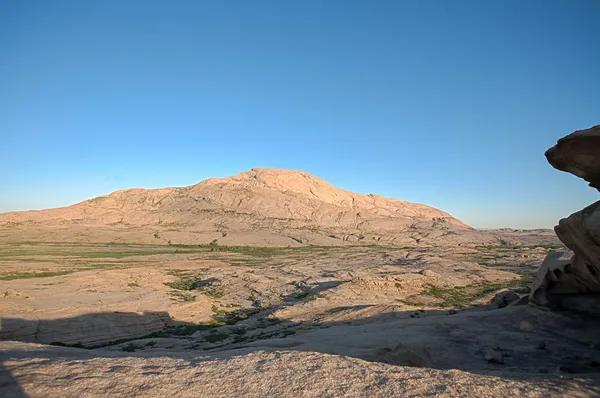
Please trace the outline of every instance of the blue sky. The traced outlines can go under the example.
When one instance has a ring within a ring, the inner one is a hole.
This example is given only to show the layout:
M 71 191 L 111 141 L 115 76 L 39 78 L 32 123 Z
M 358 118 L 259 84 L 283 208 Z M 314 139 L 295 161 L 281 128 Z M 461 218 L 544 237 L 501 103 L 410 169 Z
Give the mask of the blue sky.
M 63 206 L 122 188 L 190 185 L 210 177 L 223 177 L 261 166 L 306 170 L 344 189 L 424 203 L 443 209 L 475 227 L 552 227 L 557 220 L 598 199 L 598 193 L 577 178 L 550 168 L 542 153 L 565 134 L 600 123 L 600 2 L 595 0 L 415 1 L 304 0 L 300 1 L 52 1 L 4 0 L 0 8 L 0 212 Z

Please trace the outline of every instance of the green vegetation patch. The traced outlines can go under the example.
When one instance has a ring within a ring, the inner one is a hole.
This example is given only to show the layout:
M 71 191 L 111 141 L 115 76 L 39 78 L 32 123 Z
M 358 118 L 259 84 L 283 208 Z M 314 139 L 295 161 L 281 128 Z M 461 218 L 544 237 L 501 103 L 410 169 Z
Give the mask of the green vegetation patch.
M 42 278 L 58 276 L 69 274 L 74 271 L 68 270 L 66 271 L 52 271 L 30 272 L 14 272 L 0 275 L 0 280 L 14 280 L 23 279 L 38 278 Z
M 212 320 L 207 322 L 199 324 L 186 324 L 169 326 L 160 331 L 152 333 L 143 338 L 166 338 L 176 336 L 188 336 L 198 331 L 210 330 L 216 328 L 226 325 L 224 324 L 226 323 Z
M 229 334 L 224 332 L 220 332 L 216 330 L 212 330 L 211 332 L 207 334 L 204 338 L 207 342 L 211 343 L 215 343 L 219 341 L 222 341 L 226 339 L 230 336 Z
M 202 279 L 198 277 L 188 277 L 186 276 L 172 282 L 164 282 L 164 285 L 176 290 L 187 291 L 195 290 L 198 283 L 202 281 Z
M 183 302 L 191 302 L 196 300 L 196 297 L 188 293 L 186 293 L 177 291 L 175 292 L 171 292 L 169 293 L 171 296 L 173 300 Z
M 506 288 L 514 289 L 519 288 L 530 289 L 533 279 L 533 274 L 529 273 L 522 273 L 520 279 L 515 279 L 508 281 L 495 283 L 485 282 L 467 286 L 449 288 L 445 288 L 429 284 L 426 285 L 426 289 L 422 291 L 419 295 L 411 296 L 406 299 L 399 301 L 405 304 L 415 306 L 439 306 L 443 308 L 449 307 L 456 308 L 466 308 L 477 298 L 487 293 Z M 433 305 L 418 300 L 418 296 L 426 296 L 433 297 L 441 302 Z
M 178 277 L 177 281 L 169 282 L 164 282 L 165 285 L 175 290 L 182 291 L 197 291 L 213 299 L 221 299 L 226 293 L 212 286 L 212 284 L 217 280 L 211 279 L 204 279 L 198 276 L 191 275 L 187 272 L 179 270 L 174 270 L 169 272 L 170 275 Z

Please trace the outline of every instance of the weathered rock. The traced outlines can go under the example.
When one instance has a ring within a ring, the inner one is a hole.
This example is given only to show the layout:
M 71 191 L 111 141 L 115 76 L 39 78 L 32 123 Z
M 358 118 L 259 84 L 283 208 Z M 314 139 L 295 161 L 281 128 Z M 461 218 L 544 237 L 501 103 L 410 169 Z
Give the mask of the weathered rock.
M 485 351 L 485 359 L 490 363 L 504 364 L 504 358 L 505 356 L 503 352 L 499 349 L 488 349 L 486 350 Z
M 555 229 L 558 236 L 576 255 L 570 260 L 574 269 L 573 274 L 581 273 L 580 278 L 584 280 L 589 291 L 600 291 L 600 200 L 582 210 L 569 216 L 568 218 L 560 220 L 559 224 Z M 600 159 L 600 147 L 598 147 L 598 156 Z
M 144 356 L 133 353 L 117 356 L 101 355 L 85 350 L 11 342 L 0 342 L 0 395 L 7 398 L 14 397 L 120 397 L 142 396 L 147 397 L 246 397 L 250 398 L 275 397 L 287 398 L 308 397 L 434 397 L 539 397 L 558 396 L 581 397 L 597 396 L 598 390 L 593 383 L 594 379 L 535 377 L 518 377 L 508 374 L 491 375 L 452 369 L 444 370 L 398 366 L 369 362 L 351 357 L 299 351 L 252 352 L 245 355 L 222 355 L 215 357 L 202 357 L 198 353 L 162 352 Z
M 88 347 L 99 346 L 123 339 L 139 338 L 162 329 L 169 324 L 171 320 L 167 312 L 146 312 L 142 313 L 126 312 L 99 312 L 79 316 L 52 320 L 27 319 L 4 317 L 0 318 L 0 340 L 17 340 L 48 344 L 57 343 L 65 345 Z
M 491 232 L 473 229 L 447 213 L 426 205 L 372 195 L 361 195 L 337 188 L 323 180 L 304 172 L 280 169 L 255 169 L 231 177 L 206 180 L 188 187 L 153 189 L 130 189 L 118 191 L 63 208 L 0 214 L 0 240 L 15 242 L 31 241 L 162 244 L 206 244 L 214 242 L 220 245 L 253 246 L 272 246 L 381 244 L 387 246 L 444 245 L 448 247 L 505 244 L 520 245 L 557 243 L 555 235 L 548 230 L 521 232 L 512 230 Z
M 549 253 L 542 265 L 534 282 L 530 297 L 532 302 L 536 304 L 562 307 L 595 312 L 596 303 L 600 303 L 600 200 L 560 221 L 554 230 L 559 238 L 574 254 L 569 260 L 565 259 L 563 253 Z M 546 152 L 546 157 L 553 167 L 573 174 L 589 182 L 592 187 L 600 190 L 600 125 L 586 130 L 577 131 L 559 140 L 557 144 Z
M 557 169 L 573 174 L 589 182 L 592 187 L 600 190 L 600 124 L 589 129 L 577 131 L 559 140 L 557 144 L 546 152 L 546 156 L 550 164 Z
M 424 269 L 426 270 L 421 271 L 421 273 L 423 276 L 430 277 L 439 277 L 439 274 L 429 269 Z
M 568 273 L 564 270 L 570 270 L 570 258 L 565 258 L 568 253 L 550 251 L 541 265 L 533 284 L 530 299 L 533 303 L 541 305 L 548 305 L 550 303 L 547 297 L 547 293 L 548 289 L 556 285 L 560 278 L 564 279 Z
M 410 346 L 400 343 L 392 350 L 383 355 L 379 358 L 381 362 L 396 365 L 418 367 L 424 367 L 431 364 L 431 358 L 427 349 L 422 346 Z
M 520 299 L 520 295 L 512 290 L 508 289 L 498 293 L 490 300 L 490 304 L 497 308 L 501 308 L 505 307 L 514 302 Z

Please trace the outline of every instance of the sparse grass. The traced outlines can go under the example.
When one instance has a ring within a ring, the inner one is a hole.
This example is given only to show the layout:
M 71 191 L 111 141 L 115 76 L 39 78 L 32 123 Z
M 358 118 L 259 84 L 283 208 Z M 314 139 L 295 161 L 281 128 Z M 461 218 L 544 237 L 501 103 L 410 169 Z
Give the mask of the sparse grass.
M 120 260 L 136 256 L 149 256 L 169 254 L 208 253 L 229 253 L 238 254 L 248 258 L 226 258 L 222 260 L 234 265 L 261 265 L 256 260 L 269 258 L 274 256 L 300 254 L 314 251 L 318 255 L 325 255 L 332 250 L 347 249 L 354 246 L 313 246 L 283 247 L 235 246 L 221 246 L 214 241 L 208 244 L 192 245 L 171 244 L 159 245 L 111 243 L 17 242 L 7 243 L 0 245 L 0 261 L 56 262 L 74 266 L 67 270 L 28 273 L 20 272 L 7 273 L 0 276 L 0 280 L 8 280 L 55 276 L 94 269 L 117 268 L 124 268 L 140 265 L 130 261 L 101 264 L 93 260 L 104 259 Z M 391 250 L 410 249 L 407 247 L 403 248 L 380 246 L 371 246 L 377 250 L 384 249 Z M 174 288 L 180 290 L 188 290 L 191 286 L 182 285 Z M 85 267 L 81 266 L 81 259 L 87 259 L 91 260 Z M 368 246 L 355 246 L 365 248 Z M 185 283 L 190 281 L 179 282 Z
M 176 290 L 183 291 L 193 291 L 195 290 L 215 300 L 222 298 L 226 293 L 209 286 L 199 287 L 203 281 L 203 279 L 197 276 L 191 276 L 188 272 L 180 270 L 172 270 L 168 274 L 179 277 L 178 280 L 171 282 L 164 282 L 164 285 Z M 207 280 L 206 282 L 211 282 L 211 280 Z
M 241 336 L 247 333 L 247 329 L 243 327 L 235 327 L 237 328 L 232 328 L 230 329 L 231 333 L 232 333 L 238 336 Z
M 130 287 L 134 288 L 139 287 L 139 284 L 134 282 L 130 283 L 129 282 L 127 286 Z
M 212 305 L 211 309 L 213 314 L 217 316 L 226 315 L 230 314 L 229 313 L 228 311 L 222 309 L 215 305 Z
M 176 336 L 187 336 L 192 334 L 198 331 L 208 330 L 216 328 L 226 324 L 223 322 L 211 320 L 207 322 L 199 324 L 187 324 L 170 326 L 160 331 L 152 333 L 144 338 L 164 338 Z
M 291 335 L 295 334 L 296 332 L 292 330 L 278 330 L 280 331 L 268 332 L 262 332 L 251 336 L 243 335 L 239 335 L 233 338 L 232 344 L 247 343 L 259 340 L 262 340 L 274 338 L 284 338 Z
M 188 277 L 190 274 L 190 272 L 186 270 L 176 269 L 172 269 L 167 272 L 167 274 L 173 276 L 181 278 L 184 277 Z
M 243 320 L 247 319 L 251 316 L 256 314 L 262 311 L 262 308 L 255 308 L 251 309 L 242 309 L 234 311 L 228 314 L 227 318 L 224 322 L 229 325 L 233 325 Z
M 491 283 L 486 281 L 481 283 L 467 286 L 450 288 L 444 288 L 430 284 L 426 285 L 426 289 L 422 291 L 419 295 L 409 297 L 404 300 L 397 300 L 403 303 L 414 306 L 434 306 L 458 308 L 465 308 L 471 304 L 473 300 L 487 293 L 505 288 L 531 288 L 531 284 L 533 280 L 533 275 L 529 273 L 523 273 L 521 278 L 503 282 Z M 429 296 L 442 301 L 438 304 L 427 304 L 417 300 L 417 296 Z
M 266 309 L 264 308 L 248 308 L 238 309 L 230 312 L 213 305 L 211 308 L 213 315 L 218 318 L 219 321 L 223 322 L 228 325 L 234 325 L 239 322 L 246 319 Z
M 29 263 L 50 263 L 56 260 L 42 259 L 31 257 L 27 257 L 23 258 L 22 256 L 18 256 L 20 258 L 15 258 L 16 256 L 11 256 L 10 255 L 6 256 L 0 257 L 0 261 L 17 261 Z
M 126 352 L 134 352 L 139 349 L 144 347 L 133 343 L 129 343 L 121 348 L 121 351 Z
M 301 292 L 297 294 L 293 297 L 298 300 L 313 300 L 317 298 L 321 298 L 324 296 L 323 295 L 313 290 L 308 286 L 294 282 L 292 282 L 292 285 L 296 286 L 300 291 Z
M 233 259 L 223 259 L 221 260 L 227 262 L 232 266 L 251 266 L 261 264 L 256 261 L 256 260 L 252 259 L 240 258 L 237 258 Z
M 201 290 L 201 293 L 213 299 L 219 299 L 221 298 L 226 294 L 222 291 L 212 290 L 208 289 L 205 289 Z
M 195 290 L 197 285 L 202 279 L 198 277 L 188 277 L 186 276 L 172 282 L 163 282 L 164 285 L 176 290 L 187 291 Z
M 170 292 L 170 294 L 174 300 L 184 302 L 188 302 L 195 301 L 197 297 L 190 295 L 192 294 L 177 291 L 175 292 Z
M 448 288 L 450 289 L 443 288 L 433 285 L 427 285 L 427 290 L 421 292 L 421 295 L 425 295 L 433 297 L 442 301 L 440 306 L 444 307 L 465 308 L 477 295 L 468 292 L 463 288 Z
M 227 339 L 230 335 L 228 333 L 216 331 L 217 330 L 213 330 L 203 338 L 209 343 L 213 343 Z
M 16 272 L 0 275 L 0 280 L 14 280 L 23 279 L 38 278 L 42 278 L 58 276 L 69 274 L 73 272 L 69 270 L 67 271 L 53 271 L 31 272 Z

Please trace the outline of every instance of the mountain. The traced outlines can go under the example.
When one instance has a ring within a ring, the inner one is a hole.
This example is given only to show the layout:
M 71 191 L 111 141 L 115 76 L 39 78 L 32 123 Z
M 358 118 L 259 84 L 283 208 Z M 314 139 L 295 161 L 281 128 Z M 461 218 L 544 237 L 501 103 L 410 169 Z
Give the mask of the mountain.
M 128 189 L 97 197 L 68 207 L 35 211 L 13 212 L 0 214 L 0 238 L 7 240 L 80 241 L 173 244 L 205 244 L 216 240 L 218 244 L 229 245 L 293 246 L 304 244 L 335 245 L 354 243 L 397 245 L 480 243 L 496 243 L 498 238 L 481 231 L 476 231 L 447 213 L 429 206 L 373 195 L 362 195 L 340 189 L 306 172 L 280 169 L 254 169 L 237 175 L 220 179 L 213 178 L 188 187 L 153 189 Z

